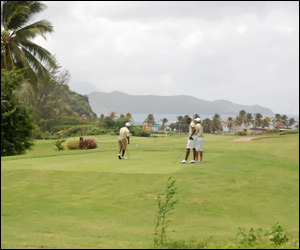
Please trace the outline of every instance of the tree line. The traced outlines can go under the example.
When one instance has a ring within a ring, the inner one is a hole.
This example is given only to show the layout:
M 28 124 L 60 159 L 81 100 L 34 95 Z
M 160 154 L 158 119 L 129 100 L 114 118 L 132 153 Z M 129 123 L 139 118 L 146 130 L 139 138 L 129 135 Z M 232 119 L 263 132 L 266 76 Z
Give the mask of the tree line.
M 248 113 L 244 110 L 240 110 L 238 115 L 235 117 L 229 117 L 223 121 L 220 116 L 217 112 L 211 119 L 207 118 L 202 120 L 201 123 L 202 124 L 204 133 L 212 133 L 219 132 L 223 131 L 223 127 L 228 128 L 228 132 L 234 132 L 238 131 L 242 129 L 249 129 L 251 125 L 254 128 L 268 128 L 268 129 L 272 126 L 276 129 L 284 128 L 287 129 L 296 124 L 296 128 L 299 128 L 299 121 L 297 121 L 293 118 L 290 118 L 286 115 L 281 115 L 278 113 L 273 117 L 264 117 L 259 113 L 252 114 Z M 188 125 L 186 121 L 189 115 L 183 116 L 177 116 L 177 122 L 173 123 L 169 126 L 173 131 L 174 129 L 179 132 L 188 132 Z M 192 118 L 200 117 L 197 113 Z

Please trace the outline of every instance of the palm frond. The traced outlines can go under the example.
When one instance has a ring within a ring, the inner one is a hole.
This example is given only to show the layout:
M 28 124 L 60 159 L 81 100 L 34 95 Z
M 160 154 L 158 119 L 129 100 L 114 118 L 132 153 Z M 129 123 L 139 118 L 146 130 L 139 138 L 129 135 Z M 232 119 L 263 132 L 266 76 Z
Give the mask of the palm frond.
M 46 5 L 38 1 L 5 1 L 1 2 L 1 10 L 2 10 L 1 14 L 1 18 L 2 26 L 7 28 L 11 30 L 16 30 L 20 28 L 26 24 L 32 17 L 33 15 L 42 11 L 46 8 Z
M 10 30 L 14 30 L 22 26 L 26 21 L 26 17 L 30 11 L 30 8 L 26 6 L 18 5 L 16 6 L 15 7 L 14 12 L 9 16 L 8 16 L 4 26 L 5 27 Z
M 50 75 L 46 68 L 44 67 L 42 63 L 27 50 L 24 48 L 22 48 L 22 50 L 24 54 L 25 55 L 27 60 L 31 66 L 32 68 L 38 76 L 39 77 L 46 81 L 46 82 L 50 79 Z
M 21 68 L 26 68 L 25 73 L 25 77 L 31 84 L 36 91 L 37 87 L 37 83 L 38 79 L 36 73 L 32 68 L 29 63 L 25 55 L 21 49 L 14 43 L 12 43 L 10 47 L 12 49 L 13 53 L 10 54 L 13 54 L 14 64 L 15 62 L 16 67 Z
M 28 40 L 21 43 L 20 44 L 21 47 L 27 50 L 40 60 L 41 62 L 45 63 L 47 67 L 51 68 L 55 68 L 57 67 L 55 59 L 52 57 L 51 53 L 42 47 L 36 44 L 31 41 Z
M 39 35 L 43 36 L 46 41 L 45 33 L 50 32 L 48 33 L 52 33 L 54 30 L 52 25 L 49 21 L 45 20 L 41 20 L 32 24 L 22 28 L 19 30 L 15 32 L 16 36 L 20 38 L 18 39 L 32 39 Z

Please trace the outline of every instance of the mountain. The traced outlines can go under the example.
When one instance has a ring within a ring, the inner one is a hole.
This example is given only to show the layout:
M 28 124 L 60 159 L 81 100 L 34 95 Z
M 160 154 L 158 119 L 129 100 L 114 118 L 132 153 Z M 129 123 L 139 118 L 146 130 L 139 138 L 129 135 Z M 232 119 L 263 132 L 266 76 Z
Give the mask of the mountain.
M 93 92 L 104 92 L 95 86 L 87 82 L 84 82 L 70 81 L 68 85 L 71 90 L 78 93 L 82 95 L 86 95 Z
M 249 106 L 236 104 L 226 100 L 208 101 L 203 100 L 190 96 L 185 95 L 171 96 L 143 95 L 131 95 L 118 91 L 109 93 L 93 92 L 88 94 L 90 106 L 97 115 L 110 113 L 112 110 L 118 114 L 125 114 L 129 112 L 132 114 L 178 114 L 190 113 L 199 114 L 214 114 L 216 113 L 220 115 L 237 115 L 240 110 L 244 110 L 248 113 L 260 113 L 263 115 L 274 115 L 274 112 L 270 109 L 257 105 Z

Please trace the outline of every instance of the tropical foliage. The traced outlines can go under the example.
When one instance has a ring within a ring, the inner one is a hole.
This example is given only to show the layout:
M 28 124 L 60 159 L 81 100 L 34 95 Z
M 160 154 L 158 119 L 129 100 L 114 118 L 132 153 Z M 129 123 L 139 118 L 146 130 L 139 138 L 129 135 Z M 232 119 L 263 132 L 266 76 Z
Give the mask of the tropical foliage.
M 23 80 L 23 73 L 19 70 L 5 71 L 7 70 L 3 69 L 1 71 L 1 156 L 15 155 L 24 153 L 28 149 L 30 149 L 33 144 L 33 131 L 35 127 L 32 120 L 31 115 L 31 111 L 24 103 L 20 102 L 15 88 L 19 88 Z
M 147 118 L 145 119 L 143 123 L 147 123 L 149 126 L 150 124 L 153 125 L 155 124 L 155 119 L 153 115 L 154 114 L 149 114 Z
M 38 36 L 41 36 L 46 39 L 45 34 L 53 32 L 53 28 L 50 22 L 46 20 L 42 20 L 29 24 L 30 19 L 36 14 L 44 10 L 47 7 L 39 1 L 1 1 L 1 69 L 11 70 L 15 67 L 19 69 L 26 69 L 24 72 L 25 76 L 36 90 L 37 88 L 37 84 L 40 79 L 47 81 L 49 78 L 49 73 L 45 67 L 56 67 L 55 61 L 50 52 L 33 42 L 32 40 Z
M 20 92 L 20 98 L 26 103 L 34 109 L 34 121 L 43 133 L 50 131 L 56 126 L 68 124 L 73 125 L 85 124 L 91 120 L 96 119 L 96 115 L 92 110 L 89 104 L 88 97 L 79 94 L 70 90 L 67 84 L 70 78 L 69 72 L 65 70 L 60 72 L 57 68 L 50 71 L 50 80 L 47 85 L 42 84 L 38 82 L 39 91 L 35 92 L 29 84 L 24 83 Z

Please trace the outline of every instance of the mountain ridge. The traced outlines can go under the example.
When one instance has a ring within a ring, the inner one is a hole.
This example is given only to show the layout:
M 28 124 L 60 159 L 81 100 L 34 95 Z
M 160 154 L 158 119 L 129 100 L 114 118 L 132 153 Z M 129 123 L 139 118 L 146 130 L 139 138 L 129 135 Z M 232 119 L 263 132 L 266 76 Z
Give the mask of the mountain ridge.
M 233 115 L 237 115 L 240 110 L 244 110 L 248 113 L 260 113 L 263 115 L 274 115 L 274 113 L 271 109 L 256 104 L 251 106 L 247 105 L 237 104 L 227 100 L 221 99 L 222 100 L 209 101 L 203 100 L 192 96 L 184 95 L 165 96 L 153 95 L 132 95 L 119 91 L 114 91 L 109 93 L 97 92 L 92 92 L 88 95 L 90 104 L 94 112 L 98 114 L 106 114 L 112 111 L 116 112 L 118 114 L 124 114 L 128 113 L 135 114 L 149 113 L 156 114 L 172 114 L 185 113 L 206 114 Z

